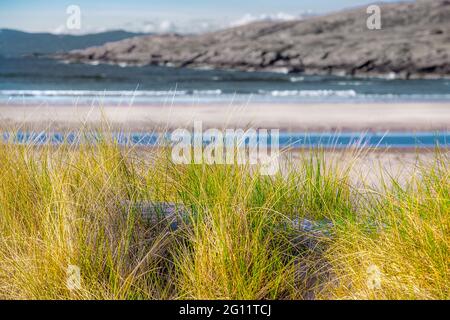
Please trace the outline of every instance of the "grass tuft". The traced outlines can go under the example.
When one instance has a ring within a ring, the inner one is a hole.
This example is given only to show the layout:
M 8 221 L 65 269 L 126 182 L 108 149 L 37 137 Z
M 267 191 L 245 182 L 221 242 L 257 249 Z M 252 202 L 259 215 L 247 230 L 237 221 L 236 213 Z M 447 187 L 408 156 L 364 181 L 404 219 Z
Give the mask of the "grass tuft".
M 357 189 L 351 178 L 351 162 L 333 161 L 326 157 L 326 151 L 299 152 L 297 157 L 284 161 L 281 172 L 271 177 L 259 175 L 254 168 L 244 165 L 176 165 L 171 162 L 168 148 L 138 149 L 118 145 L 105 134 L 94 143 L 82 144 L 43 145 L 0 143 L 0 298 L 11 299 L 349 299 L 448 299 L 450 295 L 450 208 L 448 155 L 438 150 L 432 163 L 421 163 L 405 183 L 381 171 L 377 188 L 360 181 Z M 171 227 L 169 221 L 148 208 L 157 203 L 171 204 L 177 208 L 177 228 Z M 74 264 L 81 269 L 81 288 L 71 291 L 67 286 L 67 267 Z

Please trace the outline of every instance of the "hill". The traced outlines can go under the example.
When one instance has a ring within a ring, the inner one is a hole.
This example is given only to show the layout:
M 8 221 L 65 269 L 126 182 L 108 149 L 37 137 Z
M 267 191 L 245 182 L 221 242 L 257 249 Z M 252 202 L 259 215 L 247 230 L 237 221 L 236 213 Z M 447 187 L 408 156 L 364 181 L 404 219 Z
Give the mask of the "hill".
M 111 31 L 94 34 L 80 35 L 59 35 L 48 33 L 31 33 L 8 29 L 0 29 L 0 55 L 7 57 L 14 57 L 35 54 L 44 54 L 60 52 L 66 52 L 71 50 L 87 48 L 88 47 L 102 45 L 108 42 L 117 41 L 143 34 L 137 34 L 119 30 L 115 31 Z

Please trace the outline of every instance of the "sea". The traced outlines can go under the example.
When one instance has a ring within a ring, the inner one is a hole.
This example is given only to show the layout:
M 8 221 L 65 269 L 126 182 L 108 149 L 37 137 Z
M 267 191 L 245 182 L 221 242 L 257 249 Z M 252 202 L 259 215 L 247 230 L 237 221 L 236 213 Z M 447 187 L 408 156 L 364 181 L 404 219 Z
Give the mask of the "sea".
M 112 65 L 96 63 L 92 64 L 72 64 L 55 60 L 29 57 L 31 58 L 0 58 L 0 103 L 7 104 L 59 103 L 64 102 L 87 104 L 100 100 L 106 103 L 123 104 L 148 104 L 165 102 L 170 103 L 208 103 L 217 102 L 221 103 L 256 102 L 264 103 L 331 102 L 411 102 L 434 101 L 450 101 L 450 79 L 432 80 L 396 80 L 394 75 L 383 78 L 358 79 L 347 77 L 325 76 L 316 76 L 276 73 L 184 69 L 168 67 Z

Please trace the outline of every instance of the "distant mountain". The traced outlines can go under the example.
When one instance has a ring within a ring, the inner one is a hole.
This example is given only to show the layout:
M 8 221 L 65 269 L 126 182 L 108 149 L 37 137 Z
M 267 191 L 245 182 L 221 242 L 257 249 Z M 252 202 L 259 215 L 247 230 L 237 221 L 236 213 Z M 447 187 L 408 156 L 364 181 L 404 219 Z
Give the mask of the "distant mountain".
M 84 62 L 95 61 L 114 63 L 166 65 L 178 67 L 206 67 L 222 69 L 254 70 L 298 72 L 313 74 L 328 74 L 362 76 L 384 76 L 404 78 L 433 78 L 450 76 L 450 0 L 417 0 L 416 2 L 380 3 L 382 30 L 368 30 L 367 25 L 368 14 L 365 7 L 346 10 L 322 16 L 287 22 L 258 22 L 225 30 L 198 35 L 158 35 L 137 37 L 107 44 L 103 46 L 75 51 L 58 58 Z
M 30 33 L 8 29 L 0 29 L 0 55 L 7 57 L 15 57 L 24 55 L 39 54 L 45 54 L 68 51 L 102 45 L 108 42 L 117 41 L 136 36 L 143 35 L 142 33 L 132 33 L 120 30 L 116 31 L 111 31 L 93 34 L 81 35 L 59 35 L 47 33 Z

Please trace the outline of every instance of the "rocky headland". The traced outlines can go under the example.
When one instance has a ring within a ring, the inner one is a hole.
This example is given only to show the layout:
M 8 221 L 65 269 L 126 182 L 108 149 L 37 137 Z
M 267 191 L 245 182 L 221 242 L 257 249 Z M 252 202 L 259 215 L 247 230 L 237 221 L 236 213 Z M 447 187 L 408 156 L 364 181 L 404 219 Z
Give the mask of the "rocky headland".
M 56 55 L 56 58 L 74 62 L 90 63 L 95 62 L 125 65 L 160 65 L 177 67 L 227 69 L 251 71 L 276 71 L 293 73 L 396 77 L 405 79 L 450 77 L 450 0 L 419 0 L 415 2 L 380 4 L 381 12 L 381 30 L 369 30 L 366 23 L 369 15 L 366 11 L 367 7 L 362 7 L 297 21 L 281 22 L 259 22 L 215 32 L 197 35 L 182 35 L 174 34 L 139 36 L 103 45 Z

